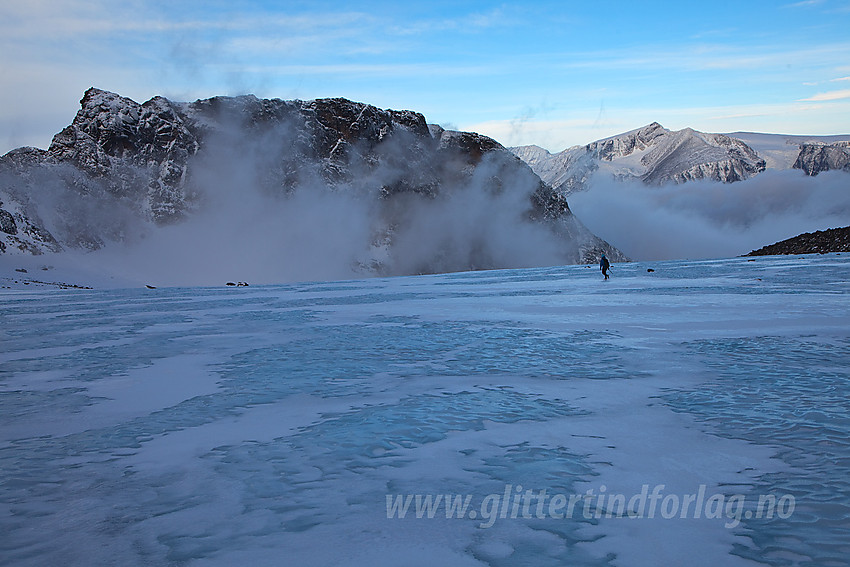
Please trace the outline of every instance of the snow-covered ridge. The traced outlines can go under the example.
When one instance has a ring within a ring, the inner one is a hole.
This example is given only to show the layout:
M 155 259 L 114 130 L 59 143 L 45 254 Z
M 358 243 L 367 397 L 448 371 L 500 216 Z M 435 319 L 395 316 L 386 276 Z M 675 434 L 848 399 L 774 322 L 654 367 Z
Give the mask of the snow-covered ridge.
M 644 127 L 554 154 L 535 146 L 510 148 L 517 156 L 526 161 L 543 180 L 565 194 L 584 188 L 591 174 L 599 170 L 621 179 L 637 178 L 648 184 L 677 183 L 698 179 L 709 179 L 724 182 L 731 182 L 746 179 L 764 170 L 766 166 L 765 161 L 743 141 L 721 134 L 707 134 L 688 128 L 672 132 L 655 122 Z
M 584 146 L 575 146 L 554 154 L 535 145 L 509 148 L 522 159 L 546 182 L 565 195 L 585 188 L 591 175 L 598 171 L 620 179 L 638 179 L 648 184 L 675 183 L 704 179 L 722 182 L 733 182 L 747 179 L 768 169 L 802 169 L 808 176 L 829 170 L 850 170 L 850 136 L 793 136 L 744 132 L 725 134 L 704 133 L 688 128 L 672 132 L 655 122 L 644 127 L 593 142 Z

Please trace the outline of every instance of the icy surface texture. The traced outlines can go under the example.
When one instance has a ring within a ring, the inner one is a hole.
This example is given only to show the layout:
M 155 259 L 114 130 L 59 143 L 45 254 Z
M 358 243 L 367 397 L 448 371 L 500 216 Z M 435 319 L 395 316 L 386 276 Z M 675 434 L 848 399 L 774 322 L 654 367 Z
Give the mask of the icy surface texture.
M 764 476 L 757 485 L 761 492 L 776 491 L 795 495 L 794 522 L 775 522 L 762 518 L 746 524 L 746 531 L 752 542 L 741 546 L 737 553 L 778 566 L 799 562 L 815 565 L 844 564 L 850 557 L 850 421 L 848 410 L 850 406 L 850 339 L 846 336 L 805 335 L 792 337 L 759 336 L 696 341 L 688 345 L 716 374 L 717 378 L 699 389 L 667 396 L 673 407 L 697 415 L 722 435 L 775 446 L 782 460 L 792 465 L 794 469 Z
M 692 563 L 693 556 L 715 565 L 841 565 L 850 557 L 850 421 L 847 417 L 850 358 L 850 263 L 843 255 L 615 265 L 611 281 L 583 266 L 263 287 L 3 293 L 0 335 L 0 565 L 643 565 Z M 793 495 L 797 507 L 788 518 L 629 518 L 607 515 L 612 503 L 581 501 L 567 518 L 549 513 L 549 506 L 512 506 L 525 491 L 558 495 L 621 493 L 628 497 L 662 484 L 666 494 L 742 494 L 750 511 L 760 494 Z M 390 517 L 390 500 L 409 495 L 469 499 L 466 515 L 448 517 L 445 506 L 430 517 Z M 483 516 L 498 498 L 499 517 Z

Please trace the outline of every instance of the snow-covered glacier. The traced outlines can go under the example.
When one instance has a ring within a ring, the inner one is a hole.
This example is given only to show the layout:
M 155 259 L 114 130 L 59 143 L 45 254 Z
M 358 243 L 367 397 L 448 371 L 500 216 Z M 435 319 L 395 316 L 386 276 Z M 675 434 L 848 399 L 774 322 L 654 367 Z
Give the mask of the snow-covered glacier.
M 102 290 L 3 290 L 0 298 L 0 565 L 536 565 L 846 565 L 850 556 L 850 264 L 846 255 L 615 264 L 608 282 L 594 268 L 575 266 L 271 286 Z

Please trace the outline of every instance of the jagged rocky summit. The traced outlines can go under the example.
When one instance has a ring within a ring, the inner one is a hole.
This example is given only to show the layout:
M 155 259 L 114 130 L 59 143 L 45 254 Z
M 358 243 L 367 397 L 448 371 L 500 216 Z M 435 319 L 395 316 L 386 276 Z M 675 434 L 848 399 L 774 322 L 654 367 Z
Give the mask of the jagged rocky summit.
M 804 254 L 822 254 L 838 252 L 850 252 L 850 227 L 842 227 L 802 234 L 764 247 L 750 252 L 746 256 Z
M 591 175 L 600 172 L 621 180 L 637 179 L 649 185 L 684 182 L 702 179 L 727 183 L 748 179 L 766 170 L 769 162 L 754 147 L 741 138 L 752 139 L 752 143 L 769 147 L 772 151 L 766 151 L 773 167 L 802 169 L 808 176 L 832 169 L 850 170 L 850 142 L 842 141 L 822 142 L 809 140 L 805 137 L 741 133 L 740 137 L 731 135 L 703 133 L 689 128 L 676 131 L 668 130 L 656 122 L 639 129 L 553 154 L 537 146 L 522 146 L 510 148 L 516 155 L 528 163 L 544 182 L 548 183 L 564 195 L 586 188 Z M 788 164 L 783 163 L 789 144 L 793 144 L 796 160 L 792 157 Z
M 557 240 L 560 263 L 594 262 L 603 250 L 616 260 L 625 260 L 621 253 L 588 231 L 572 214 L 564 197 L 542 181 L 520 160 L 492 139 L 473 133 L 449 131 L 427 124 L 423 115 L 410 111 L 385 110 L 340 98 L 299 101 L 259 99 L 253 96 L 218 97 L 186 103 L 155 97 L 142 104 L 116 94 L 93 88 L 86 92 L 74 121 L 54 137 L 49 149 L 20 148 L 0 157 L 0 252 L 39 253 L 73 248 L 96 249 L 108 242 L 133 238 L 135 233 L 181 222 L 203 210 L 213 185 L 231 192 L 254 191 L 280 204 L 297 192 L 311 191 L 361 197 L 374 203 L 378 211 L 371 227 L 373 257 L 356 259 L 365 270 L 377 273 L 398 273 L 391 262 L 394 241 L 403 230 L 411 207 L 422 206 L 462 191 L 476 191 L 481 200 L 516 195 L 516 219 L 545 228 Z M 404 271 L 423 272 L 508 267 L 483 245 L 470 248 L 486 252 L 451 255 L 452 242 L 444 242 L 415 265 L 407 263 Z

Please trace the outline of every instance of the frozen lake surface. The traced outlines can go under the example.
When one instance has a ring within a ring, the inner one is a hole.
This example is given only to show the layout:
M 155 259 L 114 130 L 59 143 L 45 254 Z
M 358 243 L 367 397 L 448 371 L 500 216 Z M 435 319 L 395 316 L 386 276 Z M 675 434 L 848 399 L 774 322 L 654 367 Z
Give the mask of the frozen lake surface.
M 534 565 L 849 565 L 850 547 L 850 256 L 831 255 L 614 265 L 611 281 L 602 282 L 598 269 L 581 266 L 261 287 L 2 291 L 0 335 L 0 563 L 4 565 Z

